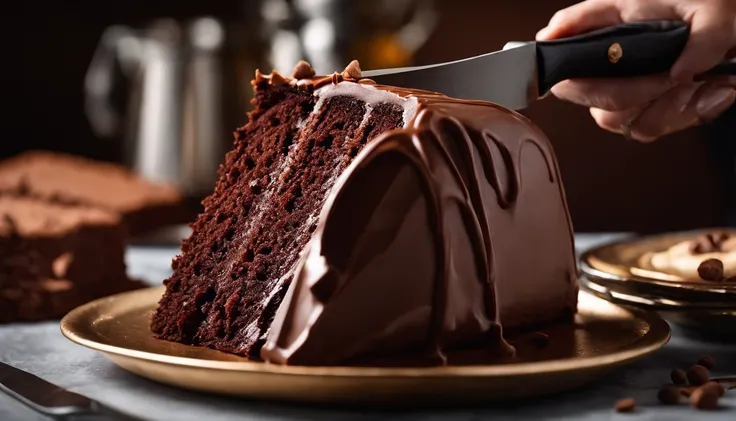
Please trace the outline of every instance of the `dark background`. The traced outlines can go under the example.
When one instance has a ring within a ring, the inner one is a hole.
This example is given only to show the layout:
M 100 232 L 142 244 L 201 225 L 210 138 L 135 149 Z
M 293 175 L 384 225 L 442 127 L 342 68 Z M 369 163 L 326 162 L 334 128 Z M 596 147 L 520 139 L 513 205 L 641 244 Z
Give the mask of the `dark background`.
M 736 111 L 705 128 L 679 133 L 645 146 L 598 129 L 585 109 L 548 98 L 525 111 L 549 135 L 557 153 L 565 183 L 574 225 L 578 231 L 628 230 L 650 232 L 727 224 L 733 190 L 733 154 L 731 144 L 736 138 Z M 63 2 L 59 1 L 3 2 L 0 24 L 4 42 L 2 65 L 2 119 L 0 131 L 0 157 L 10 156 L 25 150 L 42 148 L 69 152 L 114 162 L 120 159 L 121 145 L 115 141 L 95 138 L 83 110 L 82 82 L 93 51 L 104 28 L 112 24 L 142 25 L 157 17 L 191 18 L 202 15 L 212 15 L 228 21 L 240 21 L 255 13 L 239 1 L 157 0 Z M 575 2 L 567 0 L 439 0 L 440 22 L 433 36 L 414 58 L 417 64 L 450 60 L 500 49 L 507 40 L 530 40 L 556 10 Z

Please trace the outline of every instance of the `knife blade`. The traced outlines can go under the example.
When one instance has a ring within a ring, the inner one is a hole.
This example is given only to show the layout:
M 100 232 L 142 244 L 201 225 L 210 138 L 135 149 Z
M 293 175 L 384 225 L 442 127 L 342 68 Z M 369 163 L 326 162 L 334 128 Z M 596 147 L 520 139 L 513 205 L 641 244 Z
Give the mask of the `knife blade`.
M 421 66 L 364 71 L 361 76 L 374 80 L 378 84 L 440 92 L 453 97 L 491 101 L 512 109 L 521 109 L 547 94 L 554 85 L 564 80 L 578 78 L 618 78 L 651 75 L 668 71 L 680 55 L 688 39 L 690 28 L 686 23 L 679 21 L 650 21 L 623 24 L 571 37 L 549 41 L 514 43 L 507 44 L 504 50 L 446 63 Z M 736 75 L 736 61 L 725 61 L 704 74 L 720 75 Z
M 104 420 L 141 421 L 141 419 L 123 413 L 84 396 L 67 390 L 46 381 L 34 375 L 4 363 L 0 361 L 0 391 L 13 398 L 40 414 L 58 420 L 88 420 L 97 419 Z

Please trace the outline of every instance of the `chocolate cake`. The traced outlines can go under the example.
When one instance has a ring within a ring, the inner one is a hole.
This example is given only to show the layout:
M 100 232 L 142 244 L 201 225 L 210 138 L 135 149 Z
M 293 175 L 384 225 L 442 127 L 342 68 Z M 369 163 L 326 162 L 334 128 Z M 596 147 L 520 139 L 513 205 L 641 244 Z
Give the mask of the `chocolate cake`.
M 127 279 L 124 260 L 125 232 L 118 215 L 104 210 L 78 206 L 48 203 L 34 198 L 5 196 L 0 196 L 0 323 L 15 321 L 31 321 L 58 318 L 79 305 L 100 297 L 136 288 L 143 285 Z
M 359 65 L 355 61 L 342 73 L 319 77 L 302 61 L 290 77 L 256 72 L 254 108 L 247 124 L 235 132 L 235 147 L 226 157 L 213 193 L 203 201 L 204 211 L 192 225 L 192 235 L 182 243 L 182 253 L 172 263 L 173 275 L 165 281 L 166 290 L 152 319 L 152 330 L 158 338 L 212 348 L 278 364 L 311 365 L 352 365 L 378 358 L 405 356 L 427 357 L 431 364 L 445 364 L 448 351 L 471 347 L 507 354 L 513 351 L 503 337 L 510 332 L 570 320 L 577 308 L 577 278 L 571 225 L 555 155 L 544 134 L 523 116 L 491 103 L 453 99 L 437 93 L 382 86 L 360 77 Z
M 142 234 L 165 226 L 188 222 L 180 192 L 172 186 L 151 183 L 115 164 L 99 162 L 79 157 L 56 153 L 40 151 L 32 151 L 0 163 L 0 195 L 15 195 L 35 197 L 47 201 L 66 204 L 75 204 L 91 206 L 109 210 L 120 214 L 131 235 Z

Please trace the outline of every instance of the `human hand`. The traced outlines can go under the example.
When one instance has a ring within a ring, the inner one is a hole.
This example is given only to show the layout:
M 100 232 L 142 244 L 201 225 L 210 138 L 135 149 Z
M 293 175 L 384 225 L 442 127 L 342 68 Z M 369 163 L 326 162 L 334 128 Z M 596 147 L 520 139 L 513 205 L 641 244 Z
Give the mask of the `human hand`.
M 640 141 L 651 141 L 661 136 L 715 119 L 736 101 L 736 85 L 694 81 L 694 76 L 713 67 L 726 57 L 731 57 L 736 51 L 736 0 L 587 0 L 555 13 L 547 26 L 537 34 L 537 40 L 549 40 L 578 34 L 627 22 L 651 20 L 682 20 L 690 25 L 690 36 L 683 52 L 668 74 L 622 79 L 581 79 L 564 81 L 553 87 L 552 93 L 559 98 L 589 107 L 592 116 L 600 127 Z

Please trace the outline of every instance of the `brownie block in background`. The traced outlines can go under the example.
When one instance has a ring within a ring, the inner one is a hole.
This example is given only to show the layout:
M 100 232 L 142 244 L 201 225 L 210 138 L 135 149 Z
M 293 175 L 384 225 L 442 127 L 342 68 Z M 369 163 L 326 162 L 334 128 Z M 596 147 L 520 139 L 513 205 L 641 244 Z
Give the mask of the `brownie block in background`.
M 147 233 L 163 227 L 185 223 L 188 219 L 183 198 L 179 190 L 172 186 L 150 182 L 118 165 L 94 161 L 81 157 L 42 151 L 31 151 L 0 163 L 0 195 L 9 195 L 33 197 L 47 202 L 91 206 L 119 214 L 130 235 L 134 236 Z
M 15 321 L 31 321 L 58 318 L 77 306 L 96 298 L 141 287 L 143 284 L 128 279 L 124 259 L 126 233 L 119 216 L 115 213 L 95 208 L 47 202 L 27 197 L 0 196 L 0 323 Z

